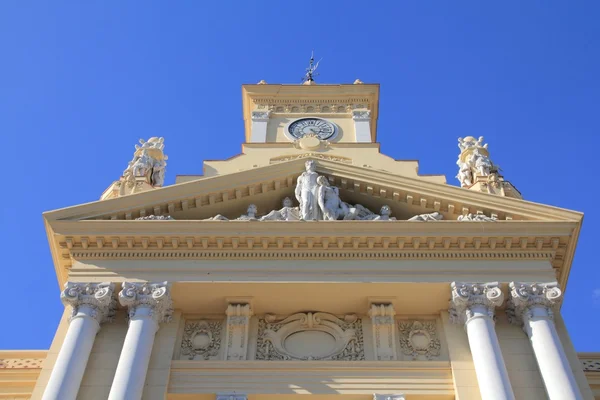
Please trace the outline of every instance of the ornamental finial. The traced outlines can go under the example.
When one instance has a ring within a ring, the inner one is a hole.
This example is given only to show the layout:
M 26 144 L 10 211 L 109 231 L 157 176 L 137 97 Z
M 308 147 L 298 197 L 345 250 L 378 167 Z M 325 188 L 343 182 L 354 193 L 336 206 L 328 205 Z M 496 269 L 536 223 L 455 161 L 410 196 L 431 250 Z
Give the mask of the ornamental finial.
M 458 137 L 458 145 L 460 152 L 457 163 L 459 170 L 456 178 L 460 181 L 461 187 L 468 189 L 507 197 L 522 198 L 520 192 L 500 174 L 501 168 L 492 162 L 489 156 L 488 144 L 483 143 L 484 138 L 481 136 L 477 139 L 471 136 L 463 137 Z
M 314 51 L 311 52 L 311 57 L 309 61 L 309 66 L 310 67 L 306 68 L 306 72 L 303 78 L 302 79 L 302 83 L 305 85 L 312 85 L 316 84 L 316 83 L 313 78 L 319 74 L 314 74 L 317 69 L 321 60 L 323 59 L 321 59 L 315 63 L 314 55 Z

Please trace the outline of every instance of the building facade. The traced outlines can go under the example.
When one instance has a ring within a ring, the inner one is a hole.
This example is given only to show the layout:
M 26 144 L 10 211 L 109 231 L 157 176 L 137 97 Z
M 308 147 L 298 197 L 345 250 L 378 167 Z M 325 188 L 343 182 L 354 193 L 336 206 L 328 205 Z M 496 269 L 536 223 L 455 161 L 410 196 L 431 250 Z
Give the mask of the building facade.
M 109 186 L 99 201 L 43 214 L 65 311 L 48 352 L 0 352 L 0 399 L 213 400 L 323 399 L 358 400 L 540 399 L 563 400 L 600 398 L 600 354 L 576 354 L 559 312 L 581 225 L 582 213 L 524 201 L 519 191 L 499 174 L 483 138 L 459 138 L 457 169 L 461 187 L 448 185 L 444 176 L 419 176 L 417 161 L 397 161 L 380 153 L 377 141 L 379 86 L 358 81 L 348 85 L 317 85 L 311 80 L 302 85 L 243 85 L 245 136 L 242 154 L 224 161 L 205 161 L 203 175 L 179 176 L 174 185 L 163 187 L 167 159 L 162 138 L 141 140 L 121 178 Z

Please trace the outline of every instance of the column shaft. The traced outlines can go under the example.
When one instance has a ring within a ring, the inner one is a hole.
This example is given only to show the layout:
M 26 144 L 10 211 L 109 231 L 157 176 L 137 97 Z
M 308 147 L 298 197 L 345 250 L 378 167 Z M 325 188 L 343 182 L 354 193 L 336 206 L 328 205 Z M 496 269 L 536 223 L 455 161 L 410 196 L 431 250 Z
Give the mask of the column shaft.
M 533 316 L 525 319 L 525 329 L 529 336 L 548 396 L 550 400 L 560 400 L 564 399 L 583 400 L 581 393 L 557 333 L 553 322 L 549 318 L 546 309 L 536 307 L 531 310 Z
M 80 306 L 78 312 L 71 321 L 61 348 L 42 398 L 44 400 L 72 400 L 76 399 L 78 392 L 92 348 L 94 343 L 95 337 L 100 327 L 98 321 L 91 316 L 93 311 L 90 307 Z
M 495 330 L 493 321 L 491 320 L 485 307 L 472 307 L 473 316 L 465 324 L 481 395 L 483 400 L 515 400 L 514 396 Z
M 150 308 L 138 308 L 136 315 L 130 320 L 128 329 L 109 396 L 109 400 L 132 400 L 141 399 L 154 341 L 155 334 L 158 328 L 158 324 L 152 319 L 150 315 L 143 315 L 144 312 L 151 313 Z

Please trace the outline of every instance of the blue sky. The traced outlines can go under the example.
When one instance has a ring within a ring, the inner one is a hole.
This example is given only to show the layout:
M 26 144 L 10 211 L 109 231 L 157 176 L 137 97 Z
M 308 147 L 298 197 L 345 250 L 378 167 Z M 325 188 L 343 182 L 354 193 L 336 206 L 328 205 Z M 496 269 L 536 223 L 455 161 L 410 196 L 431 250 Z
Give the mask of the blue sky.
M 503 168 L 505 175 L 529 200 L 585 212 L 585 219 L 562 311 L 577 351 L 600 351 L 595 333 L 600 327 L 600 274 L 594 240 L 600 235 L 600 213 L 596 202 L 598 175 L 600 72 L 600 3 L 592 1 L 419 2 L 411 1 L 386 2 L 386 7 L 371 7 L 367 2 L 133 1 L 128 2 L 76 1 L 35 2 L 6 0 L 0 3 L 0 135 L 3 150 L 0 221 L 4 306 L 3 325 L 15 328 L 0 330 L 0 349 L 48 348 L 63 308 L 41 216 L 43 211 L 94 201 L 124 169 L 139 138 L 165 136 L 168 157 L 167 184 L 173 183 L 176 174 L 201 174 L 203 160 L 227 158 L 240 152 L 243 135 L 241 84 L 265 80 L 270 83 L 299 83 L 312 48 L 322 60 L 318 83 L 352 83 L 357 77 L 365 82 L 382 84 L 378 138 L 385 154 L 398 159 L 419 159 L 422 174 L 445 174 L 450 184 L 456 185 L 457 136 L 486 136 L 493 160 Z

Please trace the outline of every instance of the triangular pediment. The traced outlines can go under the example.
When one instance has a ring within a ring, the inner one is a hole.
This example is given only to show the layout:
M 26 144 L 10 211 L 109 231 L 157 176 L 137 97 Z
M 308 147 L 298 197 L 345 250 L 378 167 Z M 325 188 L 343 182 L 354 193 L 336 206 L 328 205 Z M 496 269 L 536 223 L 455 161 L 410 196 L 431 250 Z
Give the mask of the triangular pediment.
M 219 214 L 231 219 L 244 214 L 251 203 L 257 206 L 259 216 L 281 208 L 282 198 L 292 197 L 298 176 L 303 173 L 306 157 L 224 175 L 210 177 L 118 198 L 90 203 L 45 213 L 45 223 L 59 282 L 65 283 L 73 259 L 121 258 L 132 259 L 148 257 L 209 259 L 246 257 L 261 258 L 393 258 L 482 258 L 550 260 L 564 289 L 572 261 L 582 218 L 581 213 L 516 199 L 497 196 L 336 161 L 315 158 L 318 172 L 339 188 L 341 199 L 350 204 L 360 204 L 376 213 L 384 205 L 388 205 L 397 221 L 225 221 L 205 220 Z M 481 214 L 495 218 L 496 222 L 458 222 L 458 217 L 466 214 Z M 427 222 L 407 221 L 411 216 L 438 212 L 444 216 L 443 221 Z M 175 220 L 161 221 L 135 220 L 141 216 L 170 216 Z
M 580 213 L 532 202 L 471 191 L 453 186 L 398 175 L 388 172 L 346 164 L 340 161 L 308 158 L 294 159 L 245 171 L 204 178 L 193 181 L 104 201 L 99 201 L 45 213 L 46 220 L 131 220 L 148 215 L 168 215 L 177 220 L 203 220 L 220 214 L 233 219 L 244 213 L 249 204 L 256 204 L 259 216 L 280 207 L 285 196 L 293 198 L 297 177 L 303 172 L 305 163 L 309 159 L 317 161 L 317 172 L 327 177 L 330 183 L 340 189 L 340 198 L 351 204 L 360 204 L 376 212 L 384 205 L 388 205 L 398 220 L 406 220 L 415 215 L 436 212 L 442 213 L 445 221 L 457 219 L 462 214 L 482 214 L 502 220 L 553 221 L 579 221 L 583 217 Z

